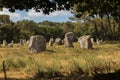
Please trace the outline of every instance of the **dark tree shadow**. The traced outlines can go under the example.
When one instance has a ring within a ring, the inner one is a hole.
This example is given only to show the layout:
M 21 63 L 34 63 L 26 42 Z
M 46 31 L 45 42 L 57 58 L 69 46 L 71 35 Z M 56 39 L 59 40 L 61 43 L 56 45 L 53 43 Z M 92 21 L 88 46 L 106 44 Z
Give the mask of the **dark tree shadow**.
M 55 53 L 55 51 L 51 50 L 46 50 L 46 51 L 51 53 Z
M 71 72 L 71 73 L 66 76 L 62 74 L 64 73 L 54 72 L 56 71 L 52 72 L 46 73 L 38 71 L 33 77 L 32 80 L 120 80 L 120 70 L 117 71 L 113 73 L 101 74 L 96 74 L 92 76 L 88 76 L 90 75 L 84 73 L 81 68 L 80 70 L 79 68 L 79 70 Z
M 93 80 L 120 80 L 120 70 L 117 71 L 113 73 L 101 74 L 95 74 Z
M 7 80 L 27 80 L 29 79 L 17 78 L 7 78 Z M 6 80 L 4 78 L 0 78 L 0 80 Z
M 74 71 L 72 72 L 67 75 L 65 75 L 62 73 L 56 71 L 52 72 L 45 72 L 47 73 L 39 71 L 34 75 L 32 79 L 35 80 L 92 80 L 92 77 L 87 75 L 88 74 L 86 74 L 80 69 L 76 71 Z
M 38 71 L 35 75 L 34 73 L 34 76 L 30 78 L 30 77 L 23 79 L 25 78 L 7 78 L 7 80 L 120 80 L 120 70 L 119 70 L 114 73 L 100 74 L 96 74 L 92 76 L 88 76 L 90 75 L 84 73 L 80 68 L 79 70 L 75 71 L 72 72 L 67 75 L 65 75 L 62 73 L 56 71 L 44 72 L 43 72 L 39 70 Z M 4 80 L 4 78 L 0 78 L 0 80 Z

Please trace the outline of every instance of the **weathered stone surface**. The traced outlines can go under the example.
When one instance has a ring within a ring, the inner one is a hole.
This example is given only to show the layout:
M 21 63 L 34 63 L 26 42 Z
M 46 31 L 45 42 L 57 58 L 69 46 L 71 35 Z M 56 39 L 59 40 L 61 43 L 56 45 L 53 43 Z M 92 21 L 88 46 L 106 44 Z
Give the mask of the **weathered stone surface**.
M 27 40 L 26 42 L 26 39 L 23 39 L 23 44 L 26 44 Z
M 53 38 L 50 38 L 49 42 L 49 46 L 53 46 L 54 40 Z
M 78 39 L 79 44 L 80 42 L 80 47 L 83 48 L 88 49 L 92 49 L 92 44 L 91 39 L 89 35 L 85 35 L 79 38 Z
M 11 43 L 7 45 L 9 46 L 7 47 L 13 47 L 13 43 Z
M 23 39 L 20 39 L 20 45 L 23 46 L 24 44 Z
M 14 41 L 12 39 L 11 43 L 8 44 L 8 47 L 13 47 Z
M 84 39 L 85 35 L 82 36 L 78 38 L 78 42 L 80 43 L 80 48 L 85 48 L 85 43 Z
M 29 44 L 30 40 L 27 40 L 26 43 Z
M 39 35 L 34 35 L 36 36 L 31 36 L 30 39 L 29 45 L 29 49 L 31 53 L 37 53 L 43 51 L 47 50 L 46 49 L 46 40 L 43 36 Z
M 74 37 L 74 33 L 73 32 L 69 32 L 65 34 L 64 43 L 65 47 L 75 47 L 73 45 Z
M 60 38 L 56 38 L 55 41 L 56 44 L 60 45 L 64 44 L 62 42 L 62 39 Z
M 3 40 L 3 42 L 2 46 L 7 46 L 7 41 L 5 40 Z
M 94 44 L 94 39 L 92 37 L 91 40 L 92 44 Z
M 13 39 L 11 42 L 12 43 L 14 43 Z
M 97 39 L 97 45 L 101 45 L 103 42 L 103 40 L 101 40 Z

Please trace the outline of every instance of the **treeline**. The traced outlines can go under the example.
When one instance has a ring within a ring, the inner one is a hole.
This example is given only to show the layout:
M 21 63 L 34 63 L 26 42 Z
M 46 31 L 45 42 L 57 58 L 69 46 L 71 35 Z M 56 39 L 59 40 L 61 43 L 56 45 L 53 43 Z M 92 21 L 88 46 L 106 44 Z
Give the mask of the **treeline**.
M 77 40 L 77 38 L 83 35 L 91 35 L 95 40 L 96 38 L 96 34 L 97 36 L 97 38 L 105 40 L 120 40 L 120 36 L 119 38 L 120 32 L 119 30 L 120 24 L 114 20 L 115 19 L 110 18 L 110 24 L 111 28 L 108 27 L 107 19 L 105 17 L 102 22 L 104 23 L 101 23 L 101 19 L 97 18 L 93 19 L 93 21 L 98 21 L 96 22 L 98 23 L 94 24 L 89 21 L 83 21 L 69 22 L 71 21 L 66 22 L 58 23 L 60 22 L 55 22 L 45 21 L 37 23 L 33 21 L 29 20 L 24 20 L 16 22 L 12 22 L 9 17 L 8 15 L 0 15 L 0 41 L 4 40 L 5 39 L 9 42 L 11 42 L 13 39 L 15 42 L 19 42 L 20 39 L 29 39 L 30 36 L 35 35 L 43 35 L 47 40 L 48 41 L 50 37 L 56 38 L 61 37 L 59 38 L 64 38 L 65 33 L 71 31 L 75 33 L 75 40 Z M 110 31 L 112 31 L 113 35 L 111 35 Z M 97 34 L 96 33 L 97 31 Z

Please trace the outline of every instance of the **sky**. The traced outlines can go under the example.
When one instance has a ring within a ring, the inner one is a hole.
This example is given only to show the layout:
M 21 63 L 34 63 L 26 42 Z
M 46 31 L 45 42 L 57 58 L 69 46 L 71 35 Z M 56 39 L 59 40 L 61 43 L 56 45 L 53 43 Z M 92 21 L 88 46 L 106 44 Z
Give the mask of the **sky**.
M 49 14 L 51 15 L 45 15 L 41 12 L 36 12 L 32 9 L 28 11 L 30 12 L 16 10 L 13 14 L 11 11 L 10 13 L 8 9 L 4 8 L 3 7 L 3 11 L 0 11 L 0 15 L 5 14 L 9 15 L 11 20 L 15 22 L 18 21 L 25 19 L 32 20 L 36 22 L 41 22 L 46 20 L 54 22 L 63 22 L 70 21 L 69 18 L 70 17 L 74 16 L 73 15 L 70 11 L 56 11 Z

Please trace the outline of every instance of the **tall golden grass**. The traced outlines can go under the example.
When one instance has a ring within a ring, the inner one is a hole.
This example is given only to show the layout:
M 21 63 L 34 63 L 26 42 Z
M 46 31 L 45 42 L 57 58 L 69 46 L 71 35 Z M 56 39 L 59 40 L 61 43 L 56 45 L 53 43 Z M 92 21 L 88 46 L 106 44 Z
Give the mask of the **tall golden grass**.
M 47 50 L 39 53 L 37 54 L 32 53 L 34 54 L 29 53 L 27 44 L 23 46 L 19 46 L 19 44 L 15 44 L 13 48 L 5 47 L 0 47 L 0 77 L 3 77 L 2 64 L 3 59 L 6 63 L 6 67 L 7 75 L 8 77 L 21 78 L 33 77 L 38 71 L 42 73 L 55 73 L 57 72 L 65 76 L 68 76 L 69 74 L 79 70 L 80 69 L 82 69 L 83 72 L 90 75 L 93 75 L 97 73 L 104 73 L 115 72 L 115 71 L 120 69 L 120 44 L 111 44 L 105 43 L 99 46 L 95 44 L 94 43 L 93 48 L 92 50 L 80 49 L 79 45 L 78 43 L 74 43 L 74 47 L 72 48 L 67 48 L 62 45 L 62 46 L 57 45 L 53 45 L 52 47 L 47 46 Z

